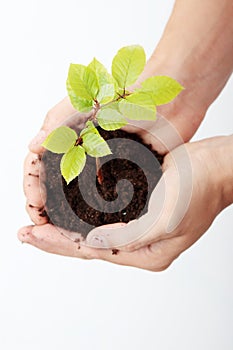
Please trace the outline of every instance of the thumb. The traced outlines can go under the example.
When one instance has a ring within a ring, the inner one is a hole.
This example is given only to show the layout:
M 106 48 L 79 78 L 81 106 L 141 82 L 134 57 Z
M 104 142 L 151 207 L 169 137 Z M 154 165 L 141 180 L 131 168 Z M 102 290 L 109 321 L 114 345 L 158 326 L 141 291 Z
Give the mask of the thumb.
M 32 140 L 29 145 L 29 150 L 34 153 L 41 154 L 44 150 L 44 149 L 41 145 L 42 143 L 51 131 L 65 122 L 65 120 L 73 115 L 78 112 L 73 108 L 73 107 L 68 97 L 66 97 L 56 105 L 48 112 L 46 116 L 43 124 L 42 127 L 38 133 Z
M 147 213 L 139 218 L 128 223 L 118 223 L 97 227 L 90 231 L 84 244 L 94 248 L 118 248 L 123 247 L 123 250 L 131 251 L 136 247 L 143 245 L 150 244 L 151 239 L 156 240 L 160 238 L 160 233 L 161 231 L 159 222 L 163 208 L 165 196 L 165 183 L 163 177 L 162 177 L 153 192 L 151 196 Z

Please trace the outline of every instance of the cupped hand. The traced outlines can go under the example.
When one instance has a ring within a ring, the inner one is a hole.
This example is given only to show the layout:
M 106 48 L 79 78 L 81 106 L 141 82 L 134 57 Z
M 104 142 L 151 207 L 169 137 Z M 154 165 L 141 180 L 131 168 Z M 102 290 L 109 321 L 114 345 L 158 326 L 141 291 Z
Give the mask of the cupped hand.
M 36 225 L 22 228 L 19 232 L 19 239 L 51 253 L 84 258 L 98 258 L 124 265 L 128 265 L 155 271 L 163 270 L 183 251 L 195 242 L 208 228 L 217 214 L 224 208 L 221 184 L 211 175 L 216 174 L 215 163 L 216 150 L 221 149 L 220 145 L 225 144 L 225 138 L 215 138 L 197 143 L 183 145 L 177 148 L 165 157 L 163 168 L 164 174 L 162 178 L 154 191 L 150 201 L 148 213 L 138 220 L 133 221 L 121 228 L 104 226 L 105 229 L 97 228 L 90 232 L 86 242 L 79 243 L 76 239 L 72 241 L 61 234 L 53 225 L 49 223 L 46 216 L 40 215 L 35 219 L 33 211 L 29 212 Z M 27 157 L 25 168 L 25 191 L 29 202 L 34 198 L 32 205 L 43 211 L 40 205 L 45 202 L 39 191 L 39 182 L 31 184 L 31 190 L 26 190 L 27 176 L 34 181 L 39 181 L 37 176 L 28 175 L 32 170 L 31 166 L 35 169 L 40 161 L 41 154 L 44 150 L 40 145 L 46 135 L 53 129 L 63 122 L 75 113 L 68 100 L 66 98 L 48 114 L 43 129 L 45 133 L 30 144 L 30 150 L 34 152 Z
M 32 221 L 37 225 L 42 225 L 47 223 L 48 219 L 44 209 L 44 206 L 46 198 L 45 188 L 40 180 L 39 175 L 42 174 L 41 163 L 42 155 L 45 150 L 41 145 L 41 144 L 49 133 L 55 128 L 62 124 L 66 119 L 77 113 L 73 108 L 68 99 L 69 98 L 65 98 L 50 111 L 48 113 L 44 121 L 42 128 L 29 145 L 29 152 L 25 160 L 24 165 L 24 183 L 23 185 L 26 198 L 26 209 Z
M 69 125 L 73 122 L 83 127 L 86 120 L 87 116 L 78 112 L 72 106 L 68 97 L 66 97 L 59 103 L 49 111 L 44 121 L 42 128 L 29 145 L 29 151 L 30 151 L 25 160 L 24 167 L 24 190 L 26 197 L 26 209 L 32 221 L 37 225 L 47 224 L 48 220 L 44 209 L 44 205 L 46 197 L 45 188 L 39 177 L 39 171 L 42 175 L 41 161 L 42 155 L 45 150 L 41 145 L 50 132 L 62 124 L 69 122 Z M 140 121 L 142 122 L 133 121 L 123 129 L 129 132 L 135 132 L 140 134 L 146 144 L 151 144 L 154 149 L 163 154 L 167 152 L 183 142 L 182 139 L 176 129 L 164 118 L 158 115 L 157 120 L 154 122 Z
M 194 243 L 204 234 L 220 211 L 233 202 L 233 192 L 232 188 L 233 170 L 232 154 L 233 146 L 233 136 L 227 137 L 217 137 L 179 146 L 165 157 L 163 168 L 164 174 L 151 196 L 148 213 L 140 218 L 129 223 L 122 228 L 117 225 L 105 226 L 96 228 L 90 232 L 82 246 L 99 247 L 97 258 L 102 259 L 120 264 L 133 266 L 154 271 L 162 270 L 169 266 L 179 255 Z M 117 252 L 116 256 L 110 253 Z
M 43 173 L 41 158 L 45 150 L 41 145 L 44 140 L 50 132 L 59 126 L 73 119 L 75 123 L 84 124 L 86 117 L 82 114 L 78 113 L 72 106 L 68 97 L 66 97 L 48 112 L 41 129 L 29 145 L 29 152 L 25 160 L 24 167 L 24 190 L 26 198 L 26 209 L 34 225 L 24 227 L 20 229 L 18 235 L 20 240 L 29 242 L 39 247 L 41 240 L 33 239 L 39 235 L 43 240 L 43 244 L 46 244 L 46 249 L 43 245 L 41 248 L 50 251 L 54 251 L 54 245 L 59 247 L 57 251 L 55 250 L 58 254 L 65 250 L 66 245 L 63 241 L 67 242 L 68 247 L 72 246 L 72 242 L 61 236 L 61 232 L 57 231 L 52 224 L 50 224 L 45 210 L 46 194 L 45 187 L 40 178 Z M 144 140 L 152 145 L 154 149 L 164 153 L 169 149 L 182 142 L 182 140 L 174 129 L 171 124 L 167 123 L 164 118 L 158 117 L 156 122 L 136 122 L 124 128 L 129 132 L 138 132 Z M 80 235 L 68 233 L 75 241 L 79 235 L 82 240 Z M 53 240 L 47 245 L 46 236 L 48 240 Z M 70 250 L 66 253 L 70 256 Z M 164 138 L 170 134 L 170 137 Z M 61 247 L 61 242 L 63 242 Z

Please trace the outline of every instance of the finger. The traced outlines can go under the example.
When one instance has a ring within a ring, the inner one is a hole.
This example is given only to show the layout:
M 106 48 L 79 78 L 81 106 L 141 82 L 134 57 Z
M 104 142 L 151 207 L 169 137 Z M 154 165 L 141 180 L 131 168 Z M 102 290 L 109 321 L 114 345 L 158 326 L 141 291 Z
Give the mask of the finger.
M 39 176 L 41 172 L 41 158 L 36 154 L 29 152 L 25 160 L 24 167 L 24 192 L 27 199 L 26 209 L 32 221 L 36 224 L 43 224 L 48 221 L 47 215 L 46 214 L 44 208 L 46 193 L 44 185 L 40 183 Z
M 187 248 L 185 242 L 185 237 L 175 237 L 173 238 L 159 241 L 150 245 L 144 247 L 132 252 L 127 252 L 115 249 L 99 249 L 98 258 L 112 263 L 126 266 L 130 266 L 148 270 L 153 271 L 162 271 L 169 267 L 174 260 Z
M 46 210 L 45 209 L 42 205 L 42 207 L 35 207 L 31 205 L 31 204 L 27 202 L 26 205 L 26 210 L 30 218 L 35 225 L 43 225 L 47 223 L 49 221 Z
M 138 219 L 128 223 L 125 227 L 99 227 L 90 232 L 86 241 L 89 246 L 93 247 L 118 248 L 122 250 L 130 252 L 138 249 L 144 246 L 149 245 L 159 240 L 174 236 L 175 232 L 171 231 L 167 232 L 167 227 L 171 217 L 177 216 L 180 217 L 179 212 L 179 207 L 182 207 L 182 196 L 180 200 L 179 194 L 181 187 L 179 167 L 176 167 L 177 163 L 173 157 L 169 156 L 167 161 L 165 158 L 164 169 L 165 169 L 162 177 L 152 193 L 150 199 L 147 213 Z
M 167 232 L 167 226 L 171 216 L 176 210 L 177 213 L 177 204 L 179 196 L 179 188 L 180 182 L 178 170 L 171 166 L 164 171 L 162 178 L 152 193 L 150 198 L 148 207 L 148 211 L 146 215 L 139 218 L 141 230 L 141 236 L 134 240 L 130 242 L 121 249 L 128 251 L 133 251 L 147 245 L 150 245 L 162 239 L 172 238 L 176 235 L 176 231 Z M 166 160 L 165 164 L 164 168 L 166 168 Z
M 38 154 L 43 153 L 44 149 L 41 145 L 42 143 L 50 132 L 55 128 L 62 124 L 66 119 L 70 117 L 75 113 L 77 113 L 77 111 L 72 106 L 69 98 L 67 97 L 66 97 L 61 101 L 48 112 L 45 119 L 42 127 L 40 131 L 39 132 L 30 143 L 29 146 L 30 151 Z
M 24 167 L 24 181 L 23 186 L 25 195 L 28 201 L 32 206 L 39 207 L 43 206 L 45 201 L 45 197 L 46 195 L 42 186 L 40 186 L 40 179 L 41 170 L 40 172 L 41 166 L 41 160 L 39 156 L 30 152 L 27 156 L 25 160 Z
M 28 226 L 21 228 L 18 232 L 18 236 L 19 240 L 23 243 L 27 243 L 36 247 L 37 248 L 47 252 L 60 255 L 80 258 L 85 259 L 92 259 L 98 257 L 99 252 L 97 249 L 93 249 L 86 247 L 81 247 L 77 239 L 75 242 L 67 238 L 60 233 L 54 225 L 48 224 L 40 226 Z
M 142 237 L 148 232 L 145 231 L 145 227 L 153 225 L 153 218 L 148 216 L 149 215 L 144 215 L 142 218 L 132 221 L 127 224 L 118 223 L 107 225 L 102 226 L 94 228 L 88 235 L 85 242 L 81 244 L 94 248 L 120 249 L 124 251 L 131 251 L 135 250 L 135 246 L 139 247 L 140 242 L 146 242 L 140 245 L 144 245 L 148 243 L 148 235 L 146 240 Z M 157 233 L 154 232 L 153 240 L 160 239 L 160 235 L 157 229 Z

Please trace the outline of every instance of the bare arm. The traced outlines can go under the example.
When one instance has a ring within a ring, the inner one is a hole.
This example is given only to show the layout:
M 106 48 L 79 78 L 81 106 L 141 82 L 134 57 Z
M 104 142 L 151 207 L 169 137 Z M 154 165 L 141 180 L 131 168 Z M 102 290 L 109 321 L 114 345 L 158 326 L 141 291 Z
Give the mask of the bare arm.
M 232 71 L 233 65 L 233 0 L 177 0 L 163 35 L 138 82 L 152 75 L 169 75 L 181 82 L 186 88 L 174 102 L 168 105 L 160 107 L 160 113 L 170 120 L 186 142 L 191 138 L 199 126 L 209 106 L 219 94 L 226 83 Z M 112 250 L 105 249 L 99 250 L 79 245 L 65 238 L 50 224 L 40 225 L 41 219 L 36 225 L 22 228 L 19 232 L 19 239 L 46 251 L 58 254 L 80 257 L 105 259 L 119 264 L 135 266 L 155 271 L 163 269 L 169 265 L 177 256 L 191 245 L 205 232 L 216 216 L 222 209 L 233 202 L 233 192 L 232 183 L 233 169 L 232 136 L 222 138 L 202 141 L 198 143 L 181 146 L 173 152 L 180 167 L 185 168 L 186 164 L 179 152 L 187 147 L 194 170 L 192 200 L 183 220 L 172 233 L 169 240 L 166 235 L 167 221 L 166 211 L 163 216 L 164 220 L 159 227 L 155 226 L 150 232 L 135 244 L 126 246 L 118 255 L 112 255 Z M 64 120 L 75 112 L 66 98 L 52 110 L 48 114 L 43 126 L 44 134 L 48 133 Z M 175 180 L 176 170 L 171 161 L 171 155 L 167 155 L 165 162 L 166 167 L 164 176 L 167 184 L 167 209 L 171 206 L 177 195 L 169 189 L 178 189 L 172 184 Z M 30 150 L 36 154 L 44 151 L 40 145 L 45 135 L 41 135 L 30 144 Z M 113 239 L 119 237 L 118 230 L 111 229 L 110 239 L 113 245 L 119 243 Z M 107 227 L 103 233 L 100 228 L 98 234 L 106 235 Z M 30 190 L 37 191 L 36 185 Z M 94 238 L 92 233 L 88 239 Z M 138 227 L 131 226 L 135 231 Z M 201 220 L 201 225 L 195 226 Z M 179 210 L 176 217 L 179 219 Z M 37 199 L 38 193 L 33 198 Z
M 232 72 L 233 66 L 233 4 L 232 0 L 177 0 L 161 39 L 148 62 L 144 71 L 140 78 L 140 82 L 151 75 L 160 75 L 162 74 L 172 76 L 182 83 L 186 88 L 174 102 L 166 106 L 162 106 L 159 110 L 161 114 L 171 121 L 180 133 L 184 140 L 187 141 L 192 137 L 203 119 L 208 108 L 217 97 L 223 88 Z

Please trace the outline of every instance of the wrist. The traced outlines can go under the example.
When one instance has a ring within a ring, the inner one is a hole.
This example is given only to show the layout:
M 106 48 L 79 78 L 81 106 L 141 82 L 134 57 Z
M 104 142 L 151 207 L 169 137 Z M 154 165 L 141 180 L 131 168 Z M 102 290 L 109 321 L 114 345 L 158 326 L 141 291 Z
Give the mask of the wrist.
M 217 97 L 223 88 L 232 72 L 233 67 L 232 62 L 233 46 L 231 45 L 232 39 L 233 22 L 231 21 L 232 5 L 231 0 L 220 2 L 217 0 L 207 0 L 204 2 L 200 0 L 185 1 L 183 0 L 176 0 L 172 14 L 167 24 L 161 39 L 146 66 L 144 71 L 140 77 L 138 83 L 153 75 L 167 75 L 172 77 L 181 83 L 186 88 L 173 102 L 158 108 L 159 112 L 177 126 L 185 142 L 188 141 L 196 131 L 204 117 L 207 110 L 212 103 Z
M 204 96 L 200 88 L 200 82 L 196 79 L 192 65 L 182 61 L 181 59 L 171 60 L 168 50 L 158 48 L 154 53 L 147 63 L 143 72 L 139 78 L 137 83 L 138 85 L 143 81 L 149 77 L 157 75 L 166 75 L 171 77 L 178 81 L 185 89 L 171 102 L 169 104 L 158 106 L 157 109 L 160 114 L 171 122 L 180 134 L 185 143 L 189 141 L 195 133 L 204 118 L 204 117 L 209 106 L 206 102 L 203 96 Z M 209 89 L 205 90 L 209 92 Z

